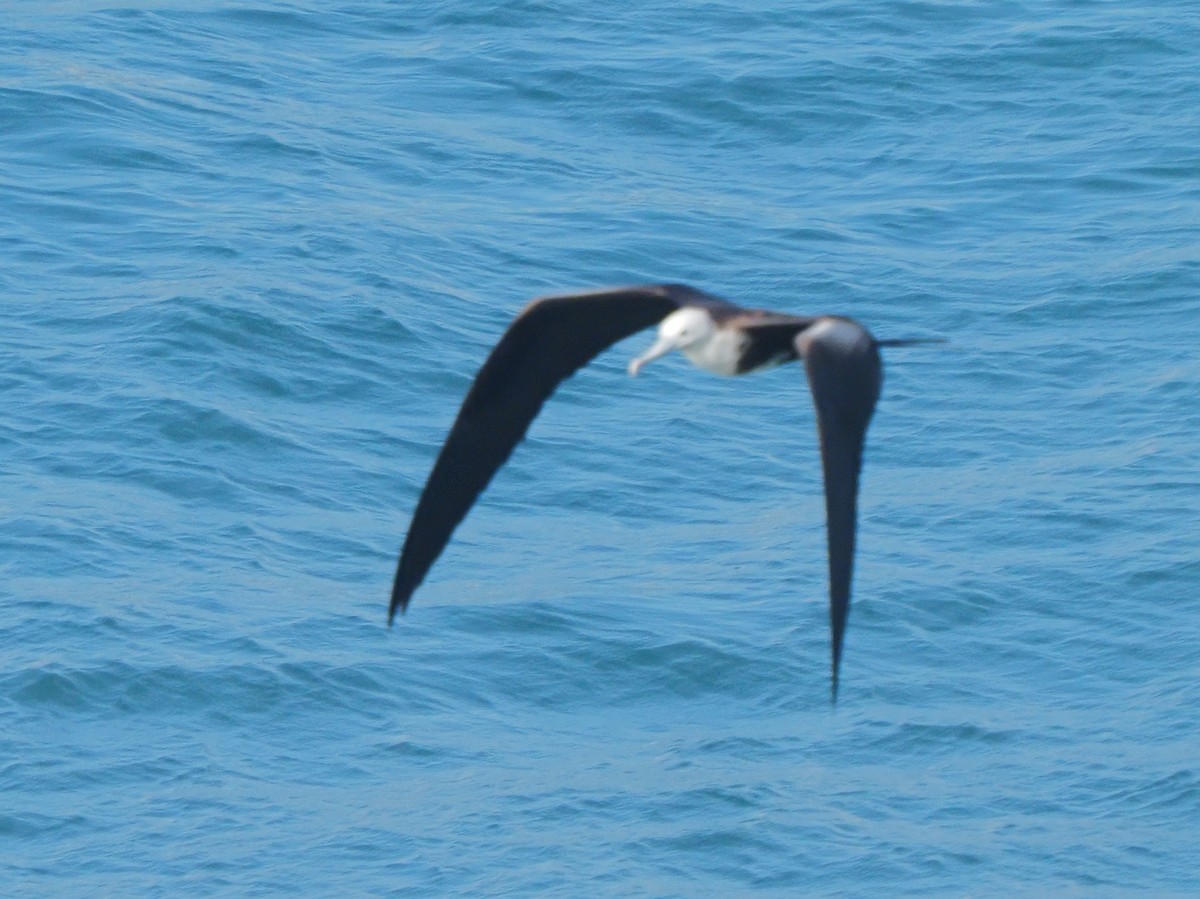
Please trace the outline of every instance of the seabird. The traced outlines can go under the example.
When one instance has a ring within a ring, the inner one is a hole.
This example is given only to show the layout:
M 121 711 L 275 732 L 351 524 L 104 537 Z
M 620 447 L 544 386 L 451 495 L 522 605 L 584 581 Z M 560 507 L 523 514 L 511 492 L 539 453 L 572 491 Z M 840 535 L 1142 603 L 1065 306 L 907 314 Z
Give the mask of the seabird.
M 470 388 L 418 501 L 399 560 L 388 615 L 389 626 L 398 608 L 402 612 L 472 505 L 513 451 L 544 404 L 559 384 L 611 345 L 655 324 L 659 335 L 649 350 L 628 364 L 629 375 L 636 375 L 647 363 L 677 349 L 699 368 L 721 375 L 738 375 L 799 359 L 803 361 L 816 412 L 826 500 L 832 664 L 832 696 L 836 699 L 844 633 L 849 606 L 856 526 L 856 506 L 865 435 L 881 389 L 883 371 L 878 347 L 927 342 L 923 340 L 876 340 L 862 325 L 846 317 L 828 315 L 805 317 L 743 308 L 684 284 L 655 284 L 533 299 L 515 319 L 483 365 Z

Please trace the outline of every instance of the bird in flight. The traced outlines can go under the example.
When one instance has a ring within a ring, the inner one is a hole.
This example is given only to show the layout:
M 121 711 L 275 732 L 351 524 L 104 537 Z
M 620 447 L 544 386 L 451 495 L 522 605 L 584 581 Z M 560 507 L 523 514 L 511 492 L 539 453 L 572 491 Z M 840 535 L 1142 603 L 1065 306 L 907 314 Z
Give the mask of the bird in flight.
M 397 610 L 403 611 L 460 522 L 507 459 L 558 385 L 612 344 L 657 324 L 658 338 L 646 353 L 631 361 L 628 370 L 634 376 L 649 362 L 677 349 L 699 368 L 721 375 L 738 375 L 799 359 L 804 365 L 816 412 L 826 504 L 832 663 L 832 696 L 836 700 L 843 640 L 850 602 L 858 490 L 865 437 L 883 382 L 879 348 L 937 341 L 920 339 L 876 340 L 861 324 L 843 316 L 797 316 L 741 307 L 682 284 L 652 284 L 535 299 L 517 316 L 482 366 L 466 396 L 419 499 L 399 559 L 388 615 L 390 625 Z

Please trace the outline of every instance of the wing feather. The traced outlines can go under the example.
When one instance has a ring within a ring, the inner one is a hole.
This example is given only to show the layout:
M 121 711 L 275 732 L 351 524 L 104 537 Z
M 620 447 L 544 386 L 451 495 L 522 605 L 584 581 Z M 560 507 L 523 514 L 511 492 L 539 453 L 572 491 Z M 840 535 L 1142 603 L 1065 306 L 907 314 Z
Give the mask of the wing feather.
M 849 608 L 856 532 L 857 500 L 865 437 L 882 385 L 882 365 L 875 341 L 863 327 L 847 319 L 829 317 L 818 320 L 813 326 L 796 337 L 796 347 L 803 359 L 817 416 L 826 500 L 832 658 L 832 696 L 836 700 L 842 647 Z
M 559 384 L 609 346 L 655 324 L 683 305 L 726 306 L 723 301 L 683 285 L 644 285 L 590 293 L 548 297 L 532 301 L 511 324 L 481 368 L 465 398 L 417 504 L 399 560 L 389 611 L 389 624 L 399 607 L 402 612 L 461 521 L 525 434 L 537 414 Z

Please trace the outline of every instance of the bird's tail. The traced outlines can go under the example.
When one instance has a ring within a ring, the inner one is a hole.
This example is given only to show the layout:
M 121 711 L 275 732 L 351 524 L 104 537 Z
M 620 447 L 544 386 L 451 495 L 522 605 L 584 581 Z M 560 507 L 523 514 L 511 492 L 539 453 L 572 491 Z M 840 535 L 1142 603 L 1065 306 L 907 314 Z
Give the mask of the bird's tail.
M 874 342 L 877 347 L 895 347 L 928 344 L 943 344 L 948 342 L 945 338 L 901 338 L 899 339 L 876 339 Z

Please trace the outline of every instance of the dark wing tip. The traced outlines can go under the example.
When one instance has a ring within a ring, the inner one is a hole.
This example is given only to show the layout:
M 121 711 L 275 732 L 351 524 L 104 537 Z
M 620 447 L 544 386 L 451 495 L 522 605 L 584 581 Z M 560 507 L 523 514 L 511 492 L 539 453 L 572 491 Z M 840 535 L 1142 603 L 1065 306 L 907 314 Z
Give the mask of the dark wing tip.
M 421 567 L 413 563 L 412 537 L 405 542 L 400 558 L 393 583 L 387 617 L 388 626 L 391 627 L 398 611 L 402 616 L 406 611 L 412 596 L 423 579 L 428 569 L 428 565 L 418 575 L 414 575 L 414 568 Z
M 842 659 L 845 627 L 848 616 L 849 606 L 849 587 L 847 582 L 844 595 L 836 595 L 841 592 L 835 588 L 831 590 L 830 603 L 831 641 L 831 703 L 836 706 L 840 679 L 840 664 Z M 841 577 L 848 578 L 848 572 Z
M 398 581 L 393 589 L 388 612 L 387 622 L 389 627 L 392 627 L 397 610 L 403 615 L 406 610 L 410 593 L 407 595 L 400 588 Z
M 847 603 L 840 609 L 831 611 L 832 638 L 831 645 L 831 702 L 836 705 L 840 679 L 840 666 L 843 647 L 845 626 L 848 609 L 848 596 Z

